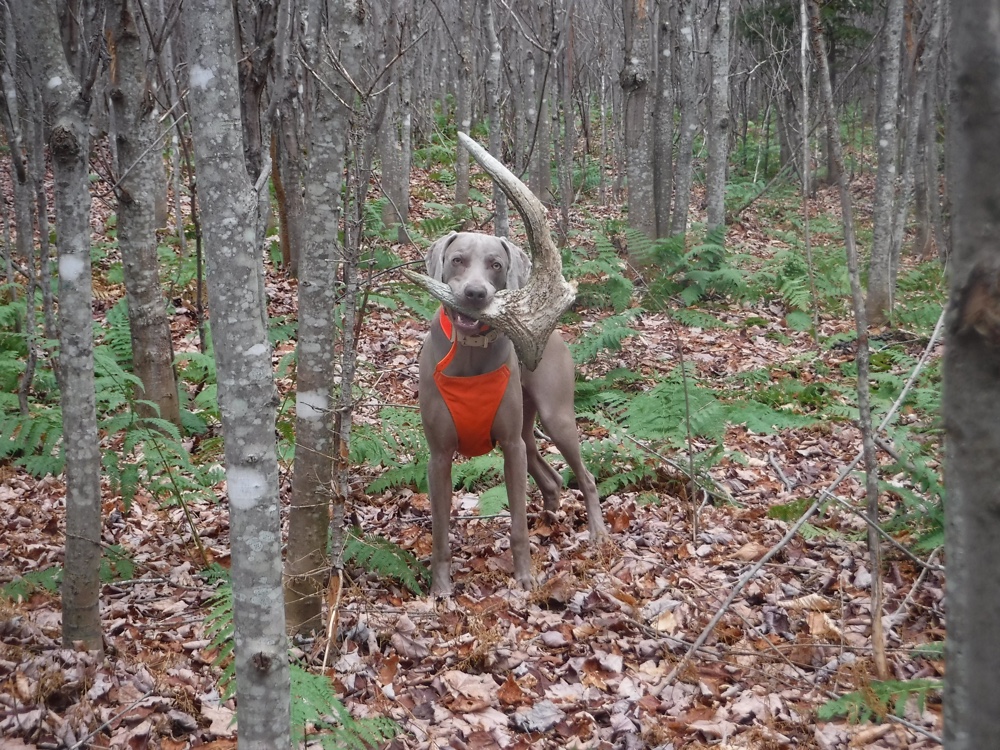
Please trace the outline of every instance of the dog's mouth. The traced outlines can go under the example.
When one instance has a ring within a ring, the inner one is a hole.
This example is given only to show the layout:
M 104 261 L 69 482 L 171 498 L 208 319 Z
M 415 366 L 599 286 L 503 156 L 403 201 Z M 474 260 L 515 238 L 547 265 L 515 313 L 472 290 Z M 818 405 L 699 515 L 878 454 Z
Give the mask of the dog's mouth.
M 466 315 L 456 310 L 451 310 L 451 316 L 454 326 L 463 333 L 473 335 L 482 333 L 488 326 L 484 325 L 477 319 Z

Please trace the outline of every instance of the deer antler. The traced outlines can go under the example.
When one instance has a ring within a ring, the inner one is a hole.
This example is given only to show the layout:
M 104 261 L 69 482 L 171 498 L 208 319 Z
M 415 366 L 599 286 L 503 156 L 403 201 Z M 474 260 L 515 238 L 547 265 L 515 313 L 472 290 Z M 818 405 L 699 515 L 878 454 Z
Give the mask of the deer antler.
M 561 256 L 548 228 L 546 212 L 541 202 L 514 174 L 465 133 L 458 132 L 459 140 L 481 166 L 497 183 L 515 206 L 523 218 L 532 260 L 532 273 L 526 286 L 520 289 L 498 291 L 489 306 L 482 310 L 465 308 L 447 285 L 426 275 L 403 270 L 410 279 L 424 286 L 434 296 L 446 304 L 501 330 L 510 338 L 523 365 L 533 372 L 540 361 L 548 339 L 562 314 L 571 306 L 576 294 L 576 285 L 563 278 Z

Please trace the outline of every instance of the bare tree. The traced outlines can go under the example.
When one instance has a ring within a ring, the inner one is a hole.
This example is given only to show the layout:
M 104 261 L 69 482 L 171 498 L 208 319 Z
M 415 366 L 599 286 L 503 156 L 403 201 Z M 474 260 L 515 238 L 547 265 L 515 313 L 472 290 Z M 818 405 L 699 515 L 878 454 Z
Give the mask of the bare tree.
M 708 153 L 706 176 L 707 208 L 707 225 L 709 229 L 723 225 L 725 221 L 725 197 L 726 175 L 729 156 L 730 122 L 729 97 L 730 37 L 730 0 L 714 0 L 710 7 L 710 45 L 711 79 L 709 99 L 709 124 L 707 129 Z
M 162 189 L 162 156 L 156 124 L 158 116 L 149 75 L 153 68 L 145 56 L 136 14 L 136 0 L 110 0 L 107 35 L 111 64 L 111 124 L 117 160 L 115 193 L 118 200 L 118 235 L 128 307 L 134 371 L 143 384 L 136 394 L 138 414 L 156 416 L 180 425 L 180 411 L 170 329 L 160 282 L 156 230 L 156 201 Z
M 458 48 L 459 62 L 456 83 L 456 118 L 459 129 L 466 133 L 472 128 L 472 78 L 474 65 L 472 43 L 472 18 L 474 9 L 473 0 L 458 0 Z M 464 149 L 456 144 L 456 204 L 463 206 L 467 204 L 469 199 L 469 155 Z
M 189 48 L 189 106 L 199 180 L 199 198 L 204 216 L 208 288 L 225 448 L 227 491 L 229 501 L 237 692 L 239 708 L 239 747 L 266 750 L 290 747 L 290 703 L 288 658 L 281 579 L 281 542 L 275 426 L 277 399 L 266 327 L 266 302 L 263 292 L 262 249 L 257 240 L 261 220 L 259 193 L 265 186 L 265 170 L 255 186 L 250 180 L 244 152 L 235 46 L 235 23 L 232 4 L 205 1 L 186 8 L 182 21 Z
M 652 116 L 654 107 L 655 95 L 651 88 L 652 78 L 650 61 L 650 35 L 651 21 L 649 4 L 643 0 L 629 0 L 623 4 L 625 64 L 619 77 L 625 99 L 624 124 L 627 169 L 628 217 L 630 227 L 651 237 L 655 234 L 656 223 L 653 196 L 654 181 L 653 166 Z
M 897 202 L 904 197 L 900 195 L 901 165 L 899 130 L 901 121 L 900 112 L 900 67 L 903 18 L 903 0 L 887 0 L 879 76 L 879 96 L 875 138 L 878 161 L 873 212 L 872 246 L 869 263 L 866 308 L 869 321 L 875 325 L 884 325 L 892 311 L 894 295 L 892 265 Z
M 483 0 L 482 7 L 483 23 L 489 50 L 489 59 L 486 70 L 486 86 L 487 108 L 489 115 L 489 147 L 493 154 L 501 153 L 501 129 L 502 121 L 500 84 L 501 76 L 502 50 L 496 29 L 492 5 L 494 0 Z M 493 190 L 493 199 L 495 210 L 494 231 L 497 236 L 504 237 L 509 236 L 509 218 L 507 198 L 499 186 L 494 183 Z
M 99 610 L 101 543 L 100 449 L 97 429 L 94 371 L 90 245 L 89 120 L 98 56 L 87 43 L 73 46 L 76 56 L 71 62 L 65 54 L 55 0 L 41 0 L 37 3 L 15 4 L 11 7 L 21 47 L 30 48 L 35 78 L 47 82 L 42 91 L 48 125 L 48 142 L 52 157 L 59 265 L 59 324 L 60 353 L 58 369 L 63 420 L 63 444 L 66 478 L 66 544 L 62 598 L 63 640 L 68 647 L 79 641 L 89 650 L 102 650 Z M 104 26 L 96 4 L 82 3 L 77 21 Z
M 946 478 L 948 497 L 945 532 L 948 578 L 944 745 L 951 750 L 975 750 L 992 746 L 1000 732 L 995 683 L 1000 667 L 1000 621 L 995 614 L 1000 597 L 1000 543 L 1000 520 L 995 475 L 1000 455 L 1000 381 L 997 376 L 1000 359 L 1000 297 L 1000 244 L 997 233 L 997 206 L 1000 201 L 1000 145 L 996 137 L 1000 123 L 1000 35 L 1000 5 L 984 0 L 951 3 L 950 84 L 951 93 L 948 123 L 949 182 L 952 210 L 952 240 L 950 294 L 946 324 L 943 407 L 946 436 Z
M 868 545 L 872 578 L 871 612 L 873 657 L 878 678 L 884 680 L 890 678 L 881 616 L 882 602 L 881 541 L 877 533 L 879 485 L 879 465 L 875 447 L 871 415 L 869 349 L 869 341 L 855 236 L 852 202 L 843 165 L 843 158 L 825 38 L 822 31 L 817 0 L 809 0 L 809 19 L 814 48 L 819 68 L 819 85 L 825 116 L 834 169 L 838 182 L 845 246 L 850 279 L 857 342 L 855 356 L 858 375 L 857 396 L 866 480 L 866 511 L 868 518 Z
M 677 15 L 672 25 L 676 52 L 674 56 L 678 74 L 680 120 L 676 163 L 674 173 L 674 204 L 671 222 L 671 234 L 681 234 L 687 231 L 688 212 L 690 207 L 690 193 L 693 181 L 693 148 L 695 136 L 698 130 L 697 85 L 695 55 L 695 20 L 692 6 L 695 0 L 679 0 L 668 5 Z
M 358 76 L 352 56 L 359 53 L 359 19 L 346 0 L 313 0 L 303 11 L 309 15 L 298 23 L 311 33 L 300 41 L 307 69 L 304 88 L 308 123 L 303 139 L 308 145 L 308 160 L 305 171 L 305 242 L 300 254 L 299 321 L 296 408 L 296 449 L 289 527 L 285 590 L 289 629 L 312 630 L 320 624 L 323 584 L 329 572 L 328 527 L 334 530 L 333 547 L 338 553 L 343 543 L 343 504 L 335 505 L 331 524 L 331 495 L 336 427 L 336 409 L 331 391 L 335 384 L 334 330 L 338 315 L 337 302 L 339 266 L 343 261 L 343 246 L 340 237 L 343 203 L 341 198 L 350 111 L 346 104 L 356 96 L 344 78 Z

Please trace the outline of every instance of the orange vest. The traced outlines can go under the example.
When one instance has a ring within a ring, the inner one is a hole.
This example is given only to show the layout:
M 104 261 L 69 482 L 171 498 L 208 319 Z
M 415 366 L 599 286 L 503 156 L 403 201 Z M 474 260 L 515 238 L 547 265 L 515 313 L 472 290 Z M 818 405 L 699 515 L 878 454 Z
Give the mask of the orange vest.
M 491 428 L 509 381 L 510 371 L 506 364 L 491 372 L 479 375 L 462 377 L 445 375 L 444 371 L 452 361 L 458 345 L 457 339 L 453 337 L 452 322 L 440 310 L 436 316 L 435 321 L 452 343 L 451 349 L 435 368 L 434 380 L 451 414 L 458 436 L 458 452 L 467 457 L 484 455 L 493 449 L 494 443 L 491 438 Z

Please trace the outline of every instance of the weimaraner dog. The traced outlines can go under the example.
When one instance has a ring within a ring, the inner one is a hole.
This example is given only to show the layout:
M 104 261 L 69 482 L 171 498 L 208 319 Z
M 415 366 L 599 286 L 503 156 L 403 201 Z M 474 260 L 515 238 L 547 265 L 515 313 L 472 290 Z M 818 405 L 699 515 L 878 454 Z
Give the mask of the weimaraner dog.
M 468 456 L 482 455 L 498 445 L 504 456 L 504 475 L 511 518 L 511 543 L 515 580 L 526 589 L 533 586 L 526 509 L 527 475 L 529 471 L 541 491 L 546 511 L 559 508 L 562 480 L 559 472 L 544 460 L 535 443 L 533 431 L 536 414 L 576 476 L 585 500 L 590 538 L 596 541 L 606 536 L 595 480 L 582 462 L 574 408 L 574 366 L 568 348 L 557 331 L 551 334 L 538 368 L 533 372 L 521 368 L 508 337 L 457 311 L 443 308 L 435 317 L 421 351 L 419 401 L 423 426 L 430 451 L 428 479 L 433 528 L 432 595 L 448 596 L 451 592 L 449 525 L 452 505 L 452 465 L 456 452 Z M 505 239 L 478 233 L 452 233 L 430 245 L 426 257 L 427 275 L 446 283 L 467 308 L 485 309 L 497 290 L 521 288 L 527 281 L 532 265 L 527 253 Z

